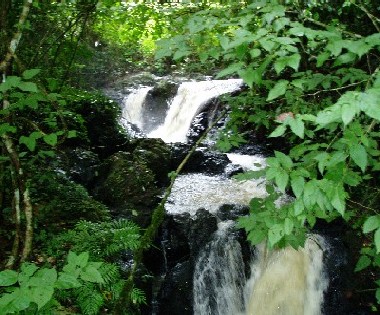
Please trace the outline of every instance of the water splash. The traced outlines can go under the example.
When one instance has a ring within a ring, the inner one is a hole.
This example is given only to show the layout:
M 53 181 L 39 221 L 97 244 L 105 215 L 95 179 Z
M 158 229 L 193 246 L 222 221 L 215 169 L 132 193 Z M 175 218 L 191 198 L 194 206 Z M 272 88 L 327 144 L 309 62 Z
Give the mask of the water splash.
M 190 127 L 192 120 L 207 102 L 214 98 L 224 94 L 233 92 L 241 88 L 243 81 L 239 79 L 232 79 L 228 80 L 216 80 L 193 82 L 185 82 L 181 84 L 175 97 L 172 101 L 165 119 L 164 123 L 155 130 L 151 132 L 148 136 L 154 138 L 160 138 L 167 142 L 186 142 L 186 135 Z
M 212 241 L 208 243 L 204 249 L 200 252 L 195 268 L 194 277 L 194 315 L 234 315 L 241 314 L 244 310 L 243 290 L 245 281 L 244 267 L 244 263 L 239 242 L 227 231 L 233 224 L 232 220 L 220 223 Z

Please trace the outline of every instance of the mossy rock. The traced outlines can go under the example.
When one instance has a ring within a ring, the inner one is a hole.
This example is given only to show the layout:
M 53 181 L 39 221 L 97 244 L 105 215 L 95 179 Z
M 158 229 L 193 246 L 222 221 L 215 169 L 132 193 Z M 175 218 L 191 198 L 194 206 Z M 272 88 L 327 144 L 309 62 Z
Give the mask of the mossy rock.
M 54 231 L 54 229 L 69 228 L 74 226 L 79 220 L 98 221 L 102 221 L 109 218 L 110 214 L 108 209 L 105 205 L 91 197 L 84 187 L 69 180 L 63 175 L 52 172 L 47 173 L 34 176 L 32 181 L 31 194 L 36 213 L 35 215 L 38 225 L 50 231 Z
M 132 153 L 122 152 L 118 152 L 106 160 L 99 168 L 99 175 L 97 183 L 94 189 L 94 195 L 100 200 L 108 205 L 120 215 L 124 215 L 132 219 L 140 225 L 145 226 L 149 223 L 150 219 L 151 213 L 158 201 L 157 195 L 161 192 L 156 185 L 155 175 L 143 159 L 138 160 L 133 158 Z
M 161 139 L 143 138 L 133 140 L 136 147 L 133 153 L 133 159 L 136 161 L 143 161 L 153 173 L 158 186 L 168 185 L 169 181 L 168 173 L 171 171 L 170 167 L 170 163 L 171 155 L 170 146 Z

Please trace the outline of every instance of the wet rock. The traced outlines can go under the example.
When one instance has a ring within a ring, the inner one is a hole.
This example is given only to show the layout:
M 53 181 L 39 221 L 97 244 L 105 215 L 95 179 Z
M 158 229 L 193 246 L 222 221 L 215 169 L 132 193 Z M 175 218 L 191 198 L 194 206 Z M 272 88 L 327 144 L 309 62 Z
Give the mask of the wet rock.
M 233 176 L 244 172 L 244 168 L 240 165 L 234 164 L 228 164 L 225 168 L 224 172 L 227 177 L 229 178 L 233 177 Z
M 201 137 L 203 133 L 208 127 L 208 122 L 209 122 L 208 118 L 208 114 L 207 112 L 203 112 L 194 117 L 188 132 L 187 135 L 186 134 L 189 143 L 194 143 Z
M 225 204 L 220 207 L 217 212 L 217 216 L 220 220 L 224 221 L 229 220 L 234 220 L 238 219 L 238 218 L 249 214 L 249 206 L 230 204 Z
M 226 154 L 214 151 L 209 151 L 203 148 L 199 148 L 193 153 L 183 168 L 183 172 L 194 173 L 205 173 L 210 175 L 223 174 L 226 167 L 230 162 Z M 172 147 L 172 168 L 176 169 L 186 156 L 188 152 L 191 148 L 191 146 L 187 144 L 174 144 Z
M 162 287 L 158 314 L 165 315 L 171 314 L 172 315 L 193 315 L 193 309 L 192 305 L 193 299 L 193 265 L 188 261 L 177 264 L 167 276 L 167 280 Z
M 100 161 L 98 155 L 94 152 L 85 149 L 80 147 L 75 147 L 77 148 L 71 149 L 71 148 L 64 151 L 59 155 L 57 159 L 59 163 L 59 168 L 71 179 L 77 183 L 82 185 L 88 189 L 91 188 L 96 174 L 96 169 Z

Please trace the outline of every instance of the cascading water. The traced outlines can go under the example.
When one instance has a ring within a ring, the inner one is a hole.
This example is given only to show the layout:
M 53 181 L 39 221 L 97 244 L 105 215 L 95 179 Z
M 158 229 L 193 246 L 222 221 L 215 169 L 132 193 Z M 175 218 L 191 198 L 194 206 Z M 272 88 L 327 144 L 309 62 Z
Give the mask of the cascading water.
M 160 138 L 167 142 L 186 142 L 186 136 L 192 121 L 195 116 L 208 101 L 223 94 L 234 92 L 242 87 L 243 81 L 239 79 L 231 79 L 229 80 L 219 80 L 195 82 L 185 82 L 181 84 L 175 97 L 172 101 L 165 119 L 164 123 L 155 130 L 151 132 L 148 136 L 154 138 Z
M 289 248 L 267 252 L 263 246 L 259 246 L 255 249 L 251 264 L 250 279 L 246 278 L 245 267 L 240 244 L 231 234 L 232 222 L 220 222 L 218 229 L 209 243 L 201 249 L 196 260 L 193 279 L 193 294 L 194 298 L 193 309 L 196 315 L 320 315 L 324 292 L 328 283 L 323 270 L 323 251 L 326 246 L 322 237 L 314 235 L 310 236 L 303 249 L 296 250 Z M 222 204 L 247 205 L 252 197 L 266 197 L 264 179 L 239 182 L 222 174 L 215 176 L 195 173 L 178 176 L 172 189 L 172 193 L 165 206 L 168 213 L 177 215 L 185 212 L 195 215 L 197 209 L 204 208 L 211 213 L 216 213 Z M 185 82 L 180 85 L 176 96 L 171 103 L 163 125 L 150 133 L 148 137 L 160 137 L 166 142 L 186 142 L 186 134 L 195 115 L 212 99 L 220 95 L 238 90 L 242 84 L 242 80 L 223 80 L 219 81 Z M 143 129 L 142 106 L 150 88 L 143 88 L 130 95 L 125 102 L 125 117 Z M 260 156 L 244 156 L 237 154 L 227 154 L 232 163 L 241 165 L 244 170 L 255 170 L 265 166 L 265 159 Z
M 233 226 L 234 221 L 220 222 L 219 227 L 213 238 L 200 253 L 195 267 L 194 276 L 194 314 L 230 315 L 235 314 L 241 314 L 245 311 L 243 291 L 245 283 L 245 278 L 244 263 L 240 244 L 228 230 Z
M 123 102 L 122 113 L 122 119 L 124 119 L 135 125 L 142 130 L 143 128 L 143 106 L 147 95 L 152 88 L 153 87 L 143 87 L 138 89 L 131 92 L 128 96 L 124 98 Z

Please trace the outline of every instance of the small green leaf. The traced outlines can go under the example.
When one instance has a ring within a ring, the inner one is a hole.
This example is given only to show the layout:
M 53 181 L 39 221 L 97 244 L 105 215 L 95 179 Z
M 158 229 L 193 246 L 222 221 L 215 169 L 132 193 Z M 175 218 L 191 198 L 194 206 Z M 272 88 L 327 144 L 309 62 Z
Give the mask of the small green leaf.
M 17 129 L 16 127 L 11 125 L 8 123 L 1 123 L 0 126 L 0 136 L 6 133 L 14 133 L 18 130 Z
M 42 69 L 28 69 L 30 70 L 26 70 L 22 73 L 22 77 L 26 80 L 28 80 L 32 78 L 38 74 L 41 70 Z
M 241 77 L 248 86 L 252 88 L 253 87 L 253 83 L 260 83 L 261 79 L 262 80 L 261 76 L 259 76 L 257 71 L 250 68 L 246 69 L 243 69 L 238 71 L 239 76 Z
M 18 281 L 18 274 L 16 271 L 10 270 L 5 270 L 0 272 L 0 286 L 10 286 L 14 284 Z
M 368 233 L 380 227 L 380 215 L 375 215 L 367 218 L 363 225 L 363 233 Z
M 297 177 L 292 177 L 290 183 L 291 181 L 291 186 L 295 196 L 298 198 L 300 197 L 303 191 L 305 184 L 305 180 L 304 178 L 300 176 L 295 176 Z
M 334 192 L 333 197 L 331 201 L 332 206 L 343 216 L 345 211 L 345 195 L 344 188 L 341 186 L 339 185 L 334 187 L 333 192 Z
M 279 97 L 280 96 L 285 94 L 289 81 L 287 80 L 280 80 L 280 81 L 276 83 L 274 87 L 270 90 L 268 94 L 267 101 L 270 101 Z
M 88 252 L 84 252 L 77 256 L 76 264 L 78 264 L 76 265 L 83 268 L 84 267 L 88 264 L 89 257 L 89 253 Z
M 282 124 L 278 126 L 277 127 L 269 136 L 270 137 L 279 137 L 283 135 L 285 133 L 286 129 L 286 125 Z
M 300 117 L 296 117 L 295 119 L 291 118 L 288 121 L 290 127 L 292 132 L 302 139 L 304 138 L 304 134 L 305 128 L 304 123 Z
M 357 263 L 354 271 L 357 272 L 362 270 L 366 268 L 371 265 L 371 260 L 368 256 L 364 255 L 361 255 Z
M 232 64 L 226 68 L 222 70 L 217 74 L 216 79 L 221 78 L 231 74 L 236 73 L 240 70 L 244 68 L 244 63 L 242 62 L 238 62 Z
M 48 134 L 43 136 L 43 140 L 48 144 L 52 146 L 55 146 L 57 144 L 58 140 L 57 134 L 55 133 L 50 133 L 52 134 Z
M 360 144 L 352 144 L 349 148 L 349 150 L 350 156 L 355 163 L 355 164 L 359 166 L 363 173 L 364 173 L 368 162 L 368 159 L 366 150 L 364 146 Z

